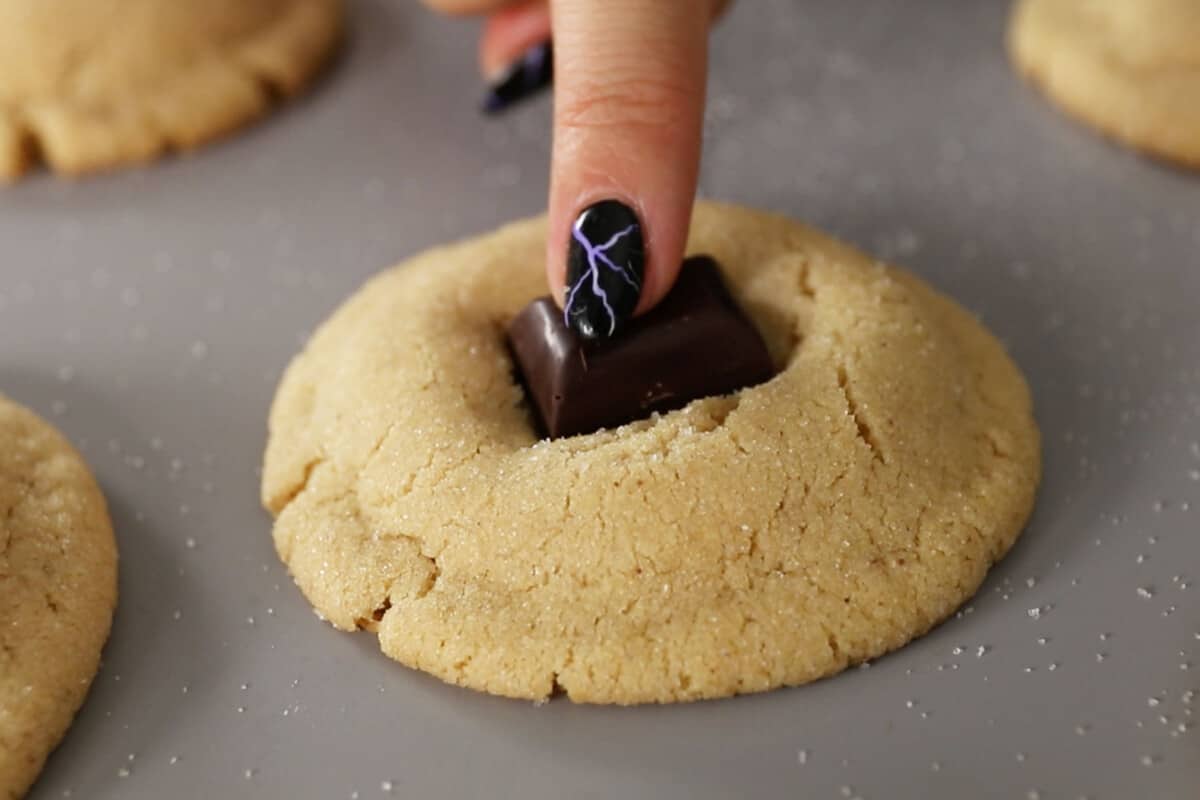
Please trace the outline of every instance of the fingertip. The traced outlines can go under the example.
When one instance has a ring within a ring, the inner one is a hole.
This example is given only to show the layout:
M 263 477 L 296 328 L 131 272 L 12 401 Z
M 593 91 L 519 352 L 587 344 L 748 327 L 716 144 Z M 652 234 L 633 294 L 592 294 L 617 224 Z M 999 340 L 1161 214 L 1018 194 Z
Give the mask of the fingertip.
M 569 323 L 583 338 L 605 338 L 615 334 L 632 318 L 649 311 L 665 297 L 678 278 L 690 225 L 691 193 L 660 193 L 636 197 L 615 187 L 593 184 L 576 202 L 559 209 L 573 209 L 552 226 L 548 243 L 547 276 L 553 297 L 563 309 Z
M 708 17 L 697 17 L 691 3 L 636 0 L 606 0 L 605 5 L 561 3 L 555 6 L 554 36 L 557 47 L 554 145 L 552 164 L 548 274 L 552 288 L 561 287 L 566 316 L 580 335 L 611 336 L 632 317 L 650 310 L 666 295 L 678 276 L 689 229 L 699 166 L 706 76 Z M 632 218 L 638 220 L 636 248 L 626 231 Z M 637 294 L 629 292 L 636 276 Z M 607 210 L 593 213 L 599 203 Z
M 535 0 L 502 8 L 489 15 L 485 22 L 479 48 L 479 64 L 481 73 L 485 80 L 494 81 L 501 76 L 517 62 L 532 48 L 549 40 L 551 35 L 551 22 L 549 8 L 543 0 Z
M 482 14 L 491 11 L 506 0 L 421 0 L 425 5 L 436 12 L 452 16 L 469 16 Z
M 664 221 L 659 229 L 671 231 L 672 235 L 668 237 L 653 238 L 654 227 L 649 227 L 651 237 L 647 245 L 650 255 L 647 261 L 646 273 L 643 291 L 633 316 L 639 316 L 653 308 L 668 294 L 678 278 L 682 266 L 688 229 L 690 222 L 686 217 L 683 221 L 674 219 Z M 673 232 L 682 231 L 682 236 Z
M 564 307 L 565 290 L 565 279 L 566 263 L 559 257 L 552 257 L 548 255 L 545 261 L 545 271 L 550 295 L 560 309 Z

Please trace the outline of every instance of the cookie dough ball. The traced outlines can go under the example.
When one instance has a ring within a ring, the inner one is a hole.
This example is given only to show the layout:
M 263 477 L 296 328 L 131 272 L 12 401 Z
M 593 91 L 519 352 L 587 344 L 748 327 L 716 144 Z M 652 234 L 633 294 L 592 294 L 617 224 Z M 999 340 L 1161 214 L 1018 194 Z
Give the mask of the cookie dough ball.
M 335 46 L 341 27 L 341 0 L 0 0 L 0 180 L 18 178 L 35 160 L 42 159 L 56 172 L 74 175 L 152 159 L 171 149 L 188 150 L 244 125 L 267 112 L 275 95 L 292 96 L 304 88 Z
M 82 459 L 59 434 L 27 410 L 0 396 L 0 673 L 0 799 L 20 798 L 36 778 L 45 760 L 67 730 L 99 666 L 101 649 L 108 635 L 116 599 L 116 547 L 104 499 Z
M 544 293 L 544 220 L 520 222 L 486 236 L 429 252 L 375 278 L 328 320 L 286 371 L 272 409 L 262 488 L 279 554 L 316 610 L 341 630 L 375 630 L 387 655 L 453 683 L 510 697 L 542 699 L 560 690 L 576 701 L 611 703 L 666 702 L 718 697 L 810 682 L 900 647 L 947 617 L 977 589 L 991 565 L 1008 551 L 1029 516 L 1040 474 L 1039 438 L 1025 381 L 999 343 L 967 312 L 917 279 L 785 218 L 730 206 L 700 204 L 693 220 L 689 254 L 709 253 L 723 266 L 732 290 L 761 330 L 781 372 L 766 383 L 607 431 L 539 442 L 506 346 L 504 326 L 529 300 Z
M 1019 0 L 1014 9 L 1008 40 L 1011 57 L 1018 70 L 1069 113 L 1139 150 L 1200 169 L 1200 3 L 1195 0 Z

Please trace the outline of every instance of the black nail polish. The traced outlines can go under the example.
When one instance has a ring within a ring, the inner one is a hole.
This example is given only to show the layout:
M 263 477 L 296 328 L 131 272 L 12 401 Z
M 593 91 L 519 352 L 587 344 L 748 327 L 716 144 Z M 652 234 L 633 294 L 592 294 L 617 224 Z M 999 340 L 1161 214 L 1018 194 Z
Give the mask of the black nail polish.
M 516 61 L 512 64 L 494 81 L 490 83 L 482 105 L 483 110 L 487 113 L 497 113 L 522 100 L 530 97 L 551 84 L 553 79 L 553 54 L 552 43 L 548 40 L 530 48 Z
M 645 258 L 642 227 L 636 213 L 622 202 L 606 200 L 589 207 L 580 214 L 573 225 L 568 249 L 564 313 L 565 323 L 584 339 L 606 338 L 615 334 L 632 316 L 641 295 Z

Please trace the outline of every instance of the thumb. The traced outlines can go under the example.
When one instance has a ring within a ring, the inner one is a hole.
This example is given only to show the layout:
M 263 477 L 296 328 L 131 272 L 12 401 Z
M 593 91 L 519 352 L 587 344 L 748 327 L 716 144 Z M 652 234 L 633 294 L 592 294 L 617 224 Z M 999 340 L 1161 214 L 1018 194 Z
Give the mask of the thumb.
M 567 324 L 585 338 L 608 337 L 632 317 L 652 307 L 667 293 L 677 276 L 686 242 L 699 168 L 711 3 L 706 0 L 551 0 L 556 85 L 547 269 L 552 291 L 563 303 Z

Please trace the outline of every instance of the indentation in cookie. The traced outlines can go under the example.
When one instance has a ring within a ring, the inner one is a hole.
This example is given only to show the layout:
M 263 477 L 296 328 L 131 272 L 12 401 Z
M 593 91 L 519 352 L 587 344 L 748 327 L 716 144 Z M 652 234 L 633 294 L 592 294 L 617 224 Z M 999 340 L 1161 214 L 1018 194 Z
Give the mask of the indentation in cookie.
M 777 371 L 783 372 L 796 356 L 810 324 L 817 297 L 817 290 L 810 283 L 808 265 L 804 260 L 793 256 L 775 260 L 756 269 L 745 286 L 731 287 L 735 295 L 762 335 Z
M 724 424 L 727 417 L 737 409 L 742 393 L 756 387 L 749 386 L 726 395 L 713 395 L 693 400 L 682 409 L 665 412 L 655 412 L 619 426 L 625 430 L 634 425 L 636 430 L 646 430 L 656 425 L 659 420 L 671 414 L 690 410 L 694 416 L 693 427 L 704 430 L 714 430 Z M 770 319 L 771 339 L 776 343 L 776 352 L 771 353 L 776 374 L 790 361 L 800 339 L 794 315 L 782 314 L 770 306 L 760 305 L 755 310 L 745 309 L 758 331 L 763 334 L 762 319 Z M 530 391 L 504 328 L 498 326 L 494 333 L 498 348 L 502 349 L 508 361 L 506 371 L 532 443 L 543 439 Z

